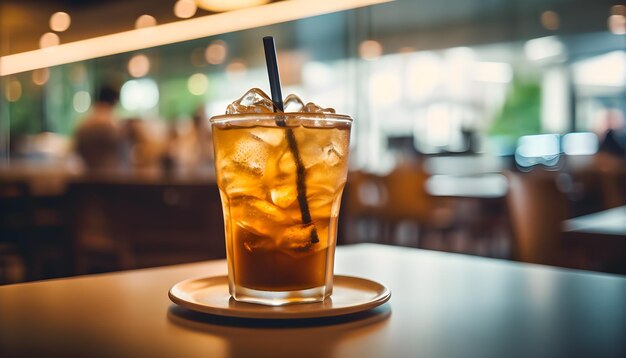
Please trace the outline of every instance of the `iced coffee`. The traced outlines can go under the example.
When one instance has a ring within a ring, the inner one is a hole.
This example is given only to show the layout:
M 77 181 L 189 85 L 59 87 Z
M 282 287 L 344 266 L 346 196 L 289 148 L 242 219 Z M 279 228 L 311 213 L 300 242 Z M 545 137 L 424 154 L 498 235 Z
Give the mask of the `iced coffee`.
M 222 200 L 226 232 L 226 242 L 230 292 L 234 300 L 273 305 L 322 301 L 331 294 L 338 217 L 342 192 L 346 182 L 351 118 L 317 106 L 311 103 L 305 105 L 300 99 L 292 95 L 285 100 L 285 113 L 275 112 L 270 99 L 261 90 L 253 89 L 228 107 L 226 115 L 211 118 L 215 150 L 216 174 Z

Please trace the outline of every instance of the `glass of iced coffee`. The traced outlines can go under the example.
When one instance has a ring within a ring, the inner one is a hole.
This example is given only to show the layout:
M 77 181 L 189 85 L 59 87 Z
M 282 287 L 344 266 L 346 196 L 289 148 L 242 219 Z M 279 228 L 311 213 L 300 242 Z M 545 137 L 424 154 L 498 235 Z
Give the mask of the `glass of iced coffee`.
M 293 94 L 285 100 L 285 113 L 275 113 L 270 99 L 261 90 L 253 89 L 228 107 L 227 114 L 211 118 L 215 151 L 216 175 L 223 206 L 226 234 L 229 287 L 231 296 L 237 301 L 273 305 L 324 301 L 332 292 L 334 256 L 340 202 L 347 175 L 349 142 L 352 119 L 348 116 L 335 114 L 333 110 L 323 109 L 311 103 L 305 105 Z

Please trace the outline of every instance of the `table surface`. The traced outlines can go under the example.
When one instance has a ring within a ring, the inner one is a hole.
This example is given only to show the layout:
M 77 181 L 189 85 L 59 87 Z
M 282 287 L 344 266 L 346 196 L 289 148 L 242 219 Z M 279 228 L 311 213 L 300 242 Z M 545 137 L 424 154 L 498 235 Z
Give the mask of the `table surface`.
M 574 218 L 565 221 L 563 225 L 564 231 L 569 232 L 576 233 L 619 236 L 626 237 L 626 206 L 622 206 L 595 213 Z
M 0 287 L 0 356 L 46 356 L 237 357 L 491 357 L 565 357 L 580 356 L 625 357 L 626 351 L 626 277 L 562 269 L 454 254 L 371 244 L 338 247 L 335 272 L 373 279 L 386 285 L 392 290 L 392 298 L 388 303 L 370 312 L 344 318 L 286 321 L 228 319 L 190 312 L 172 304 L 167 297 L 168 290 L 175 283 L 186 278 L 226 274 L 227 268 L 224 260 L 6 286 Z

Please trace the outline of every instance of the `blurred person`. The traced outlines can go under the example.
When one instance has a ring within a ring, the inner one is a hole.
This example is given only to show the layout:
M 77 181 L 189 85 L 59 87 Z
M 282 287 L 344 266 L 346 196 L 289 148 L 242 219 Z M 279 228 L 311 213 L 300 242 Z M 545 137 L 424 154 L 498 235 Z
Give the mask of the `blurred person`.
M 128 118 L 120 121 L 121 141 L 121 155 L 124 166 L 129 169 L 143 169 L 156 167 L 158 163 L 160 154 L 162 150 L 162 146 L 150 133 L 147 129 L 144 121 L 139 118 Z
M 167 142 L 165 146 L 165 149 L 162 153 L 159 159 L 159 164 L 162 172 L 165 177 L 171 177 L 177 169 L 179 164 L 179 159 L 180 137 L 176 123 L 177 122 L 173 122 L 168 124 L 167 138 Z
M 214 159 L 212 136 L 211 127 L 207 120 L 205 111 L 203 105 L 194 112 L 192 119 L 193 119 L 193 123 L 196 151 L 196 164 L 201 166 L 208 165 L 212 168 Z
M 181 169 L 190 172 L 197 172 L 213 168 L 213 149 L 211 132 L 203 108 L 199 107 L 193 114 L 191 123 L 187 122 L 183 123 L 173 123 L 169 130 L 169 137 L 168 152 L 175 160 Z
M 91 110 L 79 126 L 75 134 L 75 144 L 77 152 L 83 160 L 87 169 L 91 170 L 98 169 L 114 169 L 120 166 L 121 162 L 121 136 L 116 121 L 114 113 L 114 108 L 119 99 L 119 91 L 113 87 L 107 86 L 102 86 L 98 92 Z

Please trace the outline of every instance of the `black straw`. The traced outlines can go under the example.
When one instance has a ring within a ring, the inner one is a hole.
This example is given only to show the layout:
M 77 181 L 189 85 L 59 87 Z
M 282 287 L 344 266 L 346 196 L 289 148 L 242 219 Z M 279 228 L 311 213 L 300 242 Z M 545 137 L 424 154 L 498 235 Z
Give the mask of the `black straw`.
M 272 100 L 276 110 L 283 112 L 284 110 L 282 95 L 280 78 L 278 68 L 277 58 L 274 39 L 272 36 L 265 36 L 263 40 L 266 62 L 270 85 Z
M 296 166 L 296 175 L 297 197 L 301 213 L 302 223 L 305 225 L 312 225 L 310 243 L 305 249 L 312 244 L 319 242 L 318 234 L 315 226 L 312 222 L 310 211 L 307 200 L 306 177 L 305 169 L 300 156 L 295 136 L 291 128 L 286 128 L 286 136 L 290 150 L 294 158 Z M 274 40 L 272 36 L 267 36 L 263 38 L 264 48 L 273 104 L 275 112 L 284 112 L 284 106 L 282 98 L 282 94 Z M 277 119 L 277 125 L 282 127 L 286 126 L 284 115 L 282 119 Z

